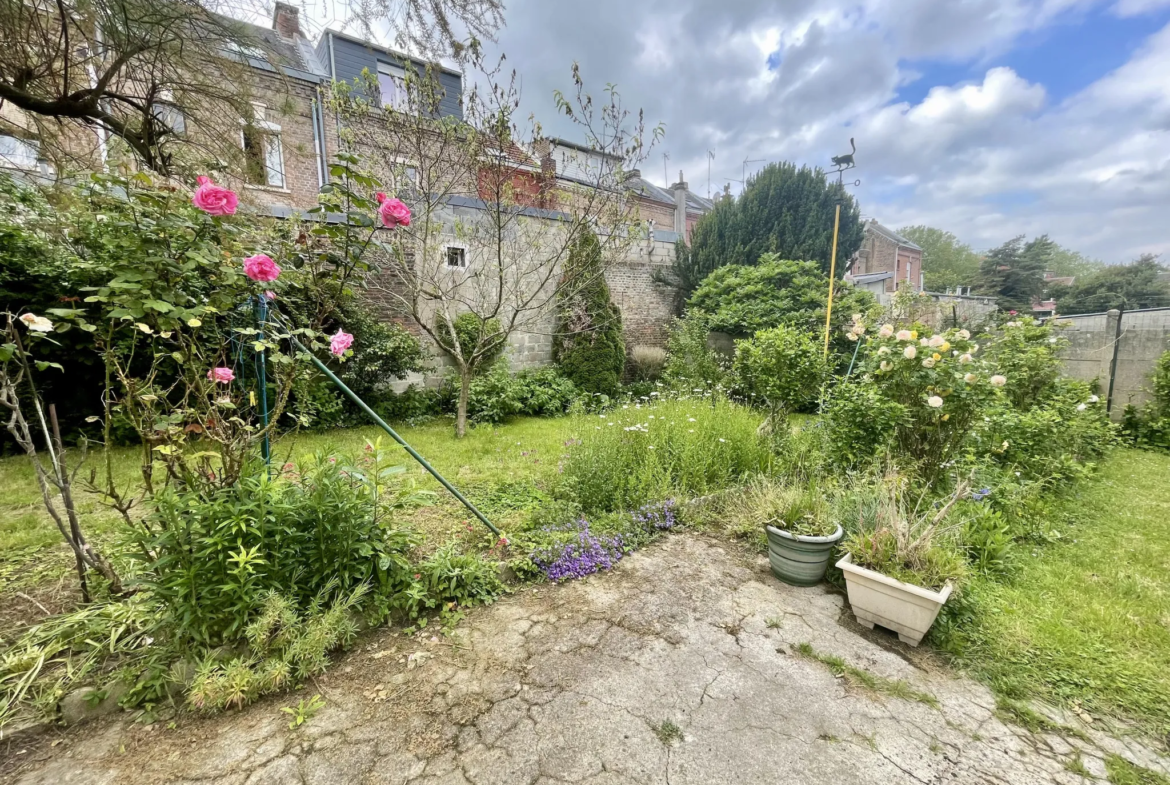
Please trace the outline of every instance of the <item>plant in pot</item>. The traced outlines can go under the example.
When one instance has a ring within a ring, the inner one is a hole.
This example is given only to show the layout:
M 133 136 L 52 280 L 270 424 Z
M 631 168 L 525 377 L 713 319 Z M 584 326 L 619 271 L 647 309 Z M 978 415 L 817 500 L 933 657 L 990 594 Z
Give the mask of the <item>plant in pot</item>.
M 823 579 L 834 549 L 843 536 L 843 531 L 833 518 L 831 504 L 821 489 L 814 483 L 804 487 L 777 487 L 764 507 L 769 559 L 772 573 L 783 582 L 796 586 L 814 586 Z
M 954 542 L 958 526 L 948 520 L 954 503 L 966 493 L 966 484 L 960 483 L 948 498 L 928 505 L 922 497 L 912 508 L 906 497 L 905 480 L 887 475 L 878 486 L 869 504 L 862 504 L 859 510 L 859 528 L 843 542 L 844 557 L 836 563 L 844 574 L 849 601 L 858 622 L 869 628 L 879 625 L 897 632 L 900 640 L 916 647 L 932 626 L 940 610 L 965 575 L 965 562 Z

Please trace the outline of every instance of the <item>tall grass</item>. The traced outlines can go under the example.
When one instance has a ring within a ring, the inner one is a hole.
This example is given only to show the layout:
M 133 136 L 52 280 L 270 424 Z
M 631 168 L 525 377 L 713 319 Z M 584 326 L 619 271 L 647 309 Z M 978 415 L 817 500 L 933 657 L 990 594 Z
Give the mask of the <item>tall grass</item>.
M 698 496 L 734 485 L 745 477 L 768 469 L 771 458 L 768 440 L 758 432 L 762 416 L 749 409 L 717 396 L 675 396 L 664 400 L 630 404 L 601 415 L 581 418 L 563 466 L 563 492 L 573 496 L 586 511 L 631 510 L 649 502 L 677 495 Z

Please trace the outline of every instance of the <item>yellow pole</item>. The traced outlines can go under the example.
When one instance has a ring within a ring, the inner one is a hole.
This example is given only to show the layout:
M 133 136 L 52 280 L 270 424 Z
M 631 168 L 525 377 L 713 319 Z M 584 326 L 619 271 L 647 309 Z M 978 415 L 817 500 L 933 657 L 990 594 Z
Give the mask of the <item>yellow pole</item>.
M 835 274 L 835 259 L 837 250 L 837 246 L 840 211 L 840 202 L 836 207 L 833 234 L 830 275 L 826 319 L 824 343 L 824 357 L 827 358 L 829 348 L 830 328 L 830 323 L 832 310 Z

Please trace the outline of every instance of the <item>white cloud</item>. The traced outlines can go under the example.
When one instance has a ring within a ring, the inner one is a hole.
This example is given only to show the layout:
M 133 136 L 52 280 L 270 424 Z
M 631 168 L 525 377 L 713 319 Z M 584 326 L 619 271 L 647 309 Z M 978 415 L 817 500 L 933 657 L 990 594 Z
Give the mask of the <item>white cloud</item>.
M 594 0 L 586 6 L 542 0 L 510 0 L 499 46 L 524 76 L 526 110 L 534 110 L 552 133 L 576 133 L 553 116 L 550 92 L 569 87 L 569 67 L 575 60 L 594 91 L 614 81 L 628 104 L 645 108 L 648 123 L 666 122 L 667 140 L 642 167 L 649 177 L 663 177 L 662 151 L 670 151 L 669 180 L 682 168 L 695 191 L 706 193 L 707 149 L 715 150 L 712 191 L 740 178 L 744 159 L 790 160 L 826 165 L 830 155 L 848 151 L 848 137 L 857 137 L 862 211 L 894 226 L 924 221 L 951 230 L 978 246 L 989 247 L 1020 233 L 1050 233 L 1062 244 L 1118 262 L 1146 250 L 1170 250 L 1170 233 L 1162 217 L 1170 207 L 1170 30 L 1156 31 L 1127 64 L 1059 104 L 1049 101 L 1045 87 L 1009 69 L 987 67 L 971 82 L 936 85 L 918 102 L 899 102 L 897 90 L 931 70 L 923 58 L 978 65 L 1011 48 L 1019 36 L 1055 23 L 1073 23 L 1095 0 L 790 0 L 782 4 L 766 0 Z M 1137 14 L 1170 0 L 1107 0 L 1115 14 Z M 768 55 L 777 52 L 778 67 L 769 70 Z

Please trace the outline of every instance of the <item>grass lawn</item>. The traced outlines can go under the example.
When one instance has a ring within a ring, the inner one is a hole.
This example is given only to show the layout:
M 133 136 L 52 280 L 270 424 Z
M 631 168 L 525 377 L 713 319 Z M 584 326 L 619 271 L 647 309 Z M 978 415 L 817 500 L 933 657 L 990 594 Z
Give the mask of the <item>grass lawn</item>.
M 454 438 L 452 420 L 445 418 L 423 425 L 398 429 L 406 440 L 501 528 L 539 497 L 539 490 L 555 473 L 567 439 L 587 422 L 569 417 L 556 419 L 518 418 L 501 427 L 475 426 L 462 441 Z M 15 627 L 42 615 L 34 605 L 33 600 L 55 611 L 75 602 L 71 555 L 43 507 L 30 464 L 24 456 L 0 459 L 0 639 Z M 415 511 L 411 523 L 425 535 L 428 547 L 435 547 L 461 530 L 472 516 L 403 450 L 376 426 L 353 429 L 290 434 L 273 445 L 274 462 L 295 461 L 314 452 L 357 454 L 368 441 L 381 437 L 392 455 L 397 453 L 420 488 L 438 491 L 435 505 Z M 124 524 L 90 494 L 75 491 L 87 536 L 100 545 L 115 541 Z M 127 447 L 114 449 L 114 468 L 120 485 L 137 480 L 141 449 Z M 89 467 L 100 468 L 101 455 L 93 453 L 79 477 L 87 476 Z
M 1005 582 L 978 581 L 968 591 L 975 613 L 964 634 L 970 641 L 960 660 L 1000 694 L 1013 699 L 1038 699 L 1080 708 L 1092 715 L 1107 714 L 1130 720 L 1163 740 L 1170 731 L 1170 456 L 1133 450 L 1116 450 L 1105 462 L 1098 476 L 1082 484 L 1065 504 L 1076 522 L 1058 543 L 1023 551 L 1016 569 Z

